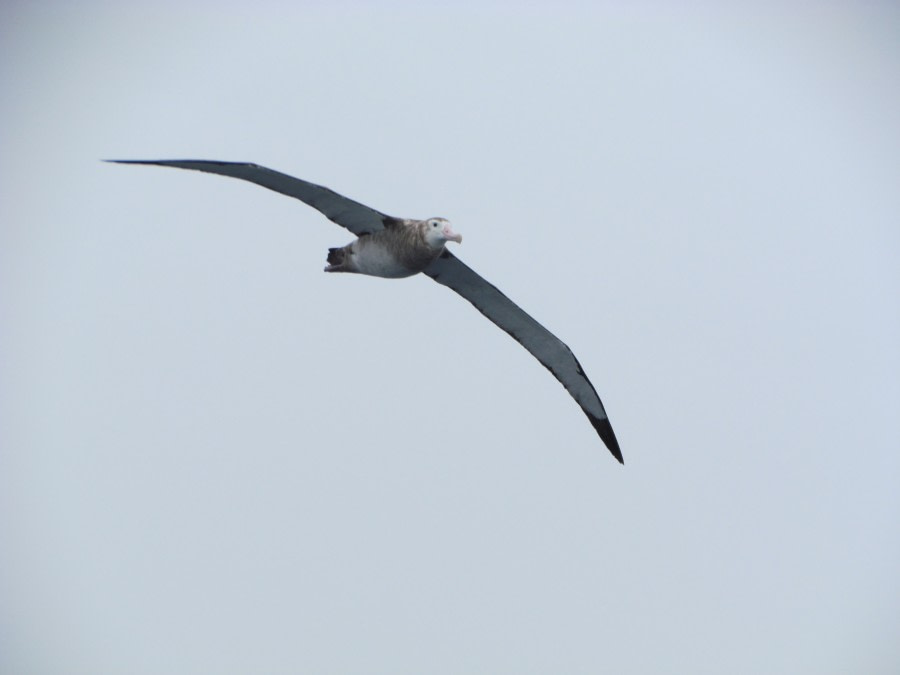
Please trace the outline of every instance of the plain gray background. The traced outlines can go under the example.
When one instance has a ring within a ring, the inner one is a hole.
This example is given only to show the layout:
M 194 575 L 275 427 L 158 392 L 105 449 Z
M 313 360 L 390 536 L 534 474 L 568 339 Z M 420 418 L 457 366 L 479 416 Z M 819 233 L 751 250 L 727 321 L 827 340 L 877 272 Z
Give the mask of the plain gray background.
M 900 669 L 900 302 L 900 15 L 891 3 L 492 4 L 216 3 L 6 3 L 0 8 L 0 234 L 2 413 L 0 436 L 0 668 L 3 673 L 894 673 Z M 450 218 L 466 243 L 453 250 L 572 347 L 603 398 L 625 455 L 625 467 L 614 462 L 573 400 L 536 361 L 455 294 L 423 277 L 397 281 L 323 274 L 325 252 L 351 236 L 299 202 L 238 181 L 176 170 L 102 164 L 101 158 L 194 158 L 252 161 L 320 183 L 395 216 Z

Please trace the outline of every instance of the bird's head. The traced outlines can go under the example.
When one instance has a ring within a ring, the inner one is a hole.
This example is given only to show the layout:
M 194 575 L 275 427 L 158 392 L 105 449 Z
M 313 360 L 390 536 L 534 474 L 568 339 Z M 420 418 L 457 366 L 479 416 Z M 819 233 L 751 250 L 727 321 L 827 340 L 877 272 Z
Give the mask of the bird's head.
M 454 232 L 449 221 L 443 218 L 436 217 L 423 221 L 424 229 L 424 236 L 425 240 L 430 247 L 436 250 L 443 248 L 444 244 L 449 241 L 453 241 L 457 243 L 462 243 L 462 236 Z

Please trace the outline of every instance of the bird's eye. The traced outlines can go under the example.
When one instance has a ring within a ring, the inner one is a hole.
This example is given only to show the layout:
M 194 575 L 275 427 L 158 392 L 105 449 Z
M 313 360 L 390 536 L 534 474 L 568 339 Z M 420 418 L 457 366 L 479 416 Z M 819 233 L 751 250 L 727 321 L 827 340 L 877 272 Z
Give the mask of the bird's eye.
M 438 223 L 435 221 L 432 222 L 432 227 L 436 228 L 437 226 L 438 228 Z

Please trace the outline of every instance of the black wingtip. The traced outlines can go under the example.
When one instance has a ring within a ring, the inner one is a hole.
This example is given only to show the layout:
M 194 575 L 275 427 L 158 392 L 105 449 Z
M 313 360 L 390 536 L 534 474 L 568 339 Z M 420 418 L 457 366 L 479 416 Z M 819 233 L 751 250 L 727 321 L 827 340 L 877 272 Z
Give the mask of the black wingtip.
M 135 160 L 113 159 L 103 159 L 99 161 L 107 163 L 131 164 L 140 165 L 155 165 L 160 163 L 160 161 L 148 160 Z
M 117 159 L 102 159 L 101 161 L 109 163 L 131 164 L 152 165 L 157 165 L 171 160 L 139 160 Z
M 588 414 L 588 416 L 593 426 L 611 453 L 620 463 L 624 465 L 624 460 L 617 440 L 608 418 L 598 418 Z

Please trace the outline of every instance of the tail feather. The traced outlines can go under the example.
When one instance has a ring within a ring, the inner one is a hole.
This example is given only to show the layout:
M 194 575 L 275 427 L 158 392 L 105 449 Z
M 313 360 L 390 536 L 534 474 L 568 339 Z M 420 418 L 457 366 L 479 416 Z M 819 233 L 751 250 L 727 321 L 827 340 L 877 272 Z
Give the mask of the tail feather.
M 327 261 L 330 265 L 337 266 L 342 265 L 344 261 L 345 253 L 343 248 L 329 248 L 328 256 L 327 257 Z

